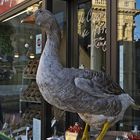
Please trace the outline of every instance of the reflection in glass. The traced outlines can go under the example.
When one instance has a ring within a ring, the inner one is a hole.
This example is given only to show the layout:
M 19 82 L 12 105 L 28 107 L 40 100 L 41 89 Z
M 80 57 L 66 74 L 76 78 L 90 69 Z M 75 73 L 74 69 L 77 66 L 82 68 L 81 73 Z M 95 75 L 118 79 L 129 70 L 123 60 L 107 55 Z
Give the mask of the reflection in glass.
M 128 93 L 135 99 L 136 103 L 138 103 L 139 99 L 139 84 L 138 80 L 139 74 L 139 49 L 138 40 L 140 39 L 139 30 L 140 26 L 140 22 L 138 21 L 140 12 L 138 9 L 140 6 L 139 0 L 130 0 L 132 1 L 126 0 L 119 0 L 118 3 L 118 34 L 119 54 L 119 82 L 122 88 Z M 124 120 L 124 129 L 127 130 L 131 130 L 135 123 L 139 125 L 140 121 L 140 120 L 137 114 L 137 111 L 132 111 L 130 108 L 125 115 Z
M 105 61 L 106 61 L 105 57 L 107 49 L 106 42 L 106 2 L 105 0 L 99 1 L 101 0 L 92 0 L 92 3 L 91 1 L 80 3 L 78 6 L 78 29 L 79 41 L 78 39 L 79 47 L 79 63 L 80 67 L 83 66 L 86 68 L 90 68 L 96 70 L 100 70 L 105 71 Z
M 67 39 L 66 33 L 67 35 L 66 30 L 67 23 L 66 20 L 67 22 L 66 11 L 66 1 L 57 0 L 53 0 L 53 12 L 55 15 L 57 21 L 60 27 L 61 31 L 61 45 L 59 49 L 59 52 L 60 60 L 63 66 L 66 66 L 66 37 Z M 65 130 L 64 131 L 65 127 L 65 112 L 53 106 L 52 109 L 53 117 L 54 117 L 52 121 L 56 120 L 56 125 L 55 123 L 53 133 L 57 135 L 61 135 L 63 134 Z
M 91 15 L 92 11 L 91 6 L 91 2 L 85 2 L 87 3 L 83 3 L 79 5 L 78 10 L 78 36 L 79 52 L 79 61 L 80 69 L 83 65 L 83 67 L 90 68 L 90 48 L 91 40 L 90 42 L 91 34 Z
M 92 13 L 92 22 L 91 26 L 92 26 L 91 34 L 91 38 L 94 38 L 91 41 L 91 68 L 96 70 L 98 71 L 103 70 L 101 71 L 105 71 L 106 61 L 106 53 L 107 49 L 106 42 L 106 0 L 101 0 L 103 1 L 97 0 L 93 0 L 92 3 L 93 12 Z
M 27 9 L 26 9 L 21 12 L 17 15 L 7 19 L 0 23 L 0 103 L 2 106 L 3 119 L 3 123 L 7 124 L 6 128 L 4 129 L 11 128 L 15 128 L 20 121 L 20 117 L 19 110 L 20 105 L 19 103 L 20 99 L 19 99 L 21 92 L 21 90 L 27 87 L 30 81 L 25 81 L 23 84 L 23 75 L 24 69 L 27 64 L 31 59 L 31 57 L 35 59 L 39 59 L 40 55 L 41 54 L 36 54 L 35 49 L 36 49 L 36 45 L 35 38 L 36 40 L 36 35 L 41 33 L 40 29 L 37 26 L 29 24 L 21 24 L 21 20 L 25 17 L 32 13 L 29 12 L 28 14 Z

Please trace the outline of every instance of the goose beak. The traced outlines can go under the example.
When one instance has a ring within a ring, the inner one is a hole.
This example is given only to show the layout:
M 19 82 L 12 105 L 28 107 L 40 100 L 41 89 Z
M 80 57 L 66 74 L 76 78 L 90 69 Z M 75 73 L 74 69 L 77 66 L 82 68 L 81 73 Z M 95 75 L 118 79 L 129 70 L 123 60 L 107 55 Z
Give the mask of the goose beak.
M 33 15 L 29 15 L 31 16 L 28 16 L 20 21 L 22 22 L 20 23 L 26 23 L 35 24 L 35 16 Z

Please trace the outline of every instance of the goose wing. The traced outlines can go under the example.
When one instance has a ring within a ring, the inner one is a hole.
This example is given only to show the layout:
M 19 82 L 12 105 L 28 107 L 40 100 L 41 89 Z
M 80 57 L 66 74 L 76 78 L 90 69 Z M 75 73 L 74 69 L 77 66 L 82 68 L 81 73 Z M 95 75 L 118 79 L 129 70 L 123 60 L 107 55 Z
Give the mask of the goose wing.
M 76 87 L 77 87 L 82 90 L 94 96 L 101 97 L 105 97 L 115 95 L 119 95 L 123 93 L 125 93 L 123 89 L 106 74 L 102 72 L 94 72 L 93 70 L 92 76 L 88 77 L 83 77 L 85 76 L 81 77 L 81 76 L 75 78 L 74 80 Z

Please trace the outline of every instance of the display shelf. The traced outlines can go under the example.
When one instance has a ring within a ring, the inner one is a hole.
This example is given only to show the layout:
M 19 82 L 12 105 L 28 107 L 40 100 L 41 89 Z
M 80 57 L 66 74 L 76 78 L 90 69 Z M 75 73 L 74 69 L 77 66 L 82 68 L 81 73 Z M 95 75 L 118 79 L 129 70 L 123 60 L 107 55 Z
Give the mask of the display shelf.
M 19 127 L 22 127 L 18 129 L 15 131 L 20 131 L 30 125 L 30 132 L 29 132 L 25 134 L 25 130 L 24 129 L 24 133 L 20 133 L 20 135 L 18 135 L 16 136 L 20 138 L 21 134 L 22 136 L 27 136 L 28 134 L 28 138 L 31 137 L 31 140 L 33 136 L 32 131 L 33 122 L 33 118 L 40 119 L 41 117 L 41 94 L 39 90 L 38 86 L 36 82 L 36 74 L 38 66 L 38 64 L 39 60 L 33 59 L 34 60 L 30 60 L 26 66 L 23 71 L 22 78 L 22 85 L 23 85 L 20 96 L 20 105 L 21 121 Z
M 32 81 L 28 86 L 26 89 L 22 90 L 21 96 L 20 97 L 20 101 L 22 101 L 27 102 L 25 101 L 30 102 L 38 103 L 39 102 L 40 104 L 41 100 L 41 94 L 37 85 L 35 81 Z
M 28 77 L 26 78 L 30 77 L 34 76 L 32 77 L 36 76 L 37 68 L 38 68 L 39 60 L 33 59 L 35 60 L 30 60 L 26 66 L 23 72 L 23 75 L 26 76 Z
M 31 75 L 23 74 L 23 79 L 35 80 L 36 79 L 36 75 Z
M 33 118 L 40 118 L 41 117 L 40 106 L 33 106 L 29 108 L 23 113 L 22 118 L 23 121 L 24 119 L 23 123 L 24 122 L 28 121 L 26 122 L 31 121 L 32 121 Z M 28 124 L 28 123 L 27 122 L 27 124 Z M 30 123 L 29 122 L 29 124 L 30 124 Z
M 20 102 L 25 102 L 34 103 L 41 104 L 41 101 L 34 101 L 28 100 L 20 99 Z

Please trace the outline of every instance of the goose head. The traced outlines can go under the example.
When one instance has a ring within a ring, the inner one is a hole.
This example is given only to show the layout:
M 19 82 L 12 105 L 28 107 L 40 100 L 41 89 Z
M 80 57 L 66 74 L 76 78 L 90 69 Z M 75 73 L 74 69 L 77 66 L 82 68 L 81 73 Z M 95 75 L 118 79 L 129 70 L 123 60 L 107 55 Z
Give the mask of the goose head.
M 45 30 L 47 34 L 55 32 L 60 32 L 60 30 L 58 24 L 54 15 L 49 11 L 45 9 L 39 9 L 32 14 L 32 15 L 25 18 L 20 22 L 25 23 L 32 23 L 32 24 L 34 23 L 39 26 L 44 30 Z
M 59 28 L 59 27 L 56 20 L 55 16 L 49 11 L 45 9 L 42 10 L 40 9 L 36 11 L 35 14 L 35 23 L 43 29 L 44 29 L 49 32 L 57 31 Z

